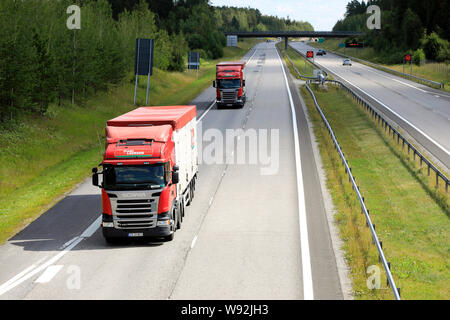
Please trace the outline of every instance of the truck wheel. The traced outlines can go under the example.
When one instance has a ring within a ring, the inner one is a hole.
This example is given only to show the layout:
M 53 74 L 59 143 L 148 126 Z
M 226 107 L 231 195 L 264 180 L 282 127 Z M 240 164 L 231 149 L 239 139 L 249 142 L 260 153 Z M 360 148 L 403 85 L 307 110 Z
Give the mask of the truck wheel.
M 191 182 L 189 186 L 189 199 L 187 203 L 186 202 L 186 206 L 190 206 L 191 203 L 193 198 L 193 182 Z
M 183 213 L 184 201 L 182 201 L 179 206 L 176 218 L 175 230 L 181 229 L 181 225 L 182 217 Z

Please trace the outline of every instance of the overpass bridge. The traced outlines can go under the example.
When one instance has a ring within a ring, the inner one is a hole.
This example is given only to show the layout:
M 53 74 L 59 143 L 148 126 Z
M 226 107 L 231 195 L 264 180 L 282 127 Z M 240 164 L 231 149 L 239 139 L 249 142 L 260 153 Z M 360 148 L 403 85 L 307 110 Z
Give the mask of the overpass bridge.
M 347 31 L 255 31 L 251 32 L 225 32 L 226 36 L 230 35 L 234 35 L 242 38 L 261 37 L 280 37 L 285 39 L 285 47 L 287 50 L 288 38 L 293 37 L 297 38 L 301 37 L 318 38 L 316 37 L 327 38 L 336 38 L 357 37 L 363 34 L 363 32 Z

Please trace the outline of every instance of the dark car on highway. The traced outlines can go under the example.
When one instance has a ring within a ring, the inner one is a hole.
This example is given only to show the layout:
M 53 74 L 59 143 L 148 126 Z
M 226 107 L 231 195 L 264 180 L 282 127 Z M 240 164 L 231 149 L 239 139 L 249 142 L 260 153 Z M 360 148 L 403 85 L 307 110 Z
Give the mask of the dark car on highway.
M 326 52 L 324 50 L 320 49 L 319 49 L 316 55 L 318 56 L 321 55 L 319 56 L 326 55 Z

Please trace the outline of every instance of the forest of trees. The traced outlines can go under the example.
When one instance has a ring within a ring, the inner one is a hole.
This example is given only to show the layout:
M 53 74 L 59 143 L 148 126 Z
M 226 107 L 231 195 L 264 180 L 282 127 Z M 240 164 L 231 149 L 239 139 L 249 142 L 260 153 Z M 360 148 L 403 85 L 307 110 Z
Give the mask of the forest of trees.
M 287 30 L 288 31 L 315 31 L 309 22 L 295 21 L 288 18 L 280 18 L 273 16 L 262 15 L 258 9 L 246 8 L 227 7 L 223 6 L 224 7 L 216 7 L 215 20 L 220 30 L 227 31 L 267 31 L 272 30 L 283 31 Z
M 406 52 L 414 53 L 416 63 L 425 58 L 437 61 L 450 61 L 450 47 L 449 43 L 450 35 L 450 0 L 370 0 L 366 2 L 353 0 L 348 3 L 345 18 L 337 22 L 333 29 L 335 31 L 367 31 L 363 39 L 366 45 L 373 47 L 384 59 L 388 63 L 399 63 Z M 380 6 L 381 10 L 381 31 L 369 31 L 366 26 L 367 16 L 366 11 L 367 7 L 373 4 Z
M 29 112 L 44 115 L 49 104 L 67 101 L 81 102 L 93 92 L 106 88 L 107 84 L 120 82 L 132 69 L 134 62 L 135 39 L 139 37 L 155 39 L 154 67 L 164 70 L 184 71 L 188 50 L 200 50 L 202 58 L 216 59 L 222 57 L 226 41 L 223 31 L 228 30 L 312 30 L 312 26 L 308 23 L 262 15 L 258 10 L 247 8 L 216 8 L 210 5 L 208 0 L 56 0 L 49 1 L 39 0 L 17 1 L 13 0 L 1 0 L 0 5 L 0 123 L 12 118 L 19 112 Z M 69 5 L 78 4 L 81 9 L 81 30 L 70 30 L 65 26 L 69 15 L 66 11 Z

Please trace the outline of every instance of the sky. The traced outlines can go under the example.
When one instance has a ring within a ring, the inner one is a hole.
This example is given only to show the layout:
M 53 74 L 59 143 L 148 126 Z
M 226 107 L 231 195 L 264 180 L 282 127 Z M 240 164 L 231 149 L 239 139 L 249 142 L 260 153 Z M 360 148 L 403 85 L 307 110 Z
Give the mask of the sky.
M 280 0 L 276 1 L 272 0 L 210 0 L 210 3 L 215 6 L 222 6 L 249 7 L 257 9 L 263 14 L 276 16 L 286 18 L 288 15 L 290 19 L 306 21 L 310 22 L 313 26 L 315 31 L 331 31 L 333 27 L 338 20 L 343 18 L 346 10 L 346 5 L 351 0 Z

